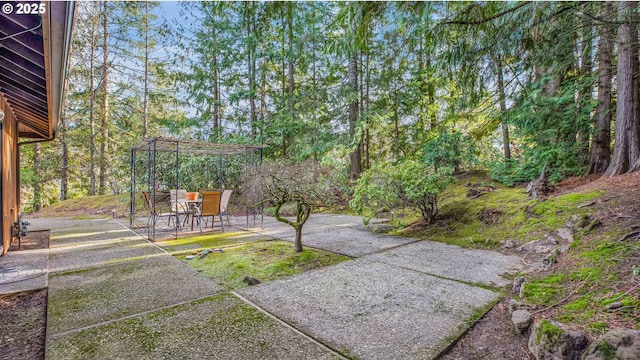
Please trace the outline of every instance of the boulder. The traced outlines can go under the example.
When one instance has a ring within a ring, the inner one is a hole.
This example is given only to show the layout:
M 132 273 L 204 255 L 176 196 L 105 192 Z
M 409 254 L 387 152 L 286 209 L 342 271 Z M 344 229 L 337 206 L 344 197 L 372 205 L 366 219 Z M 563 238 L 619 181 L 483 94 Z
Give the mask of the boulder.
M 517 332 L 521 334 L 526 332 L 530 325 L 532 320 L 532 315 L 529 311 L 525 310 L 515 310 L 512 314 L 512 321 Z
M 528 345 L 529 350 L 537 360 L 579 360 L 581 354 L 588 344 L 587 338 L 581 333 L 567 330 L 562 324 L 553 321 L 545 320 L 535 321 L 532 327 L 531 334 L 529 338 Z
M 533 240 L 515 249 L 521 252 L 528 252 L 534 250 L 536 246 L 543 246 L 542 241 L 540 240 Z
M 510 299 L 508 306 L 509 313 L 511 314 L 515 311 L 520 310 L 526 310 L 530 312 L 536 310 L 537 306 L 533 304 L 530 304 L 518 301 L 514 299 Z
M 557 236 L 566 241 L 570 243 L 574 242 L 573 231 L 569 228 L 560 228 L 556 230 L 556 232 Z
M 507 240 L 500 242 L 502 246 L 500 246 L 504 249 L 510 249 L 516 247 L 518 244 L 519 243 L 512 239 L 507 239 Z
M 585 227 L 589 225 L 591 220 L 589 216 L 587 215 L 573 215 L 568 219 L 567 219 L 565 223 L 565 227 L 570 229 L 574 231 Z
M 560 248 L 554 248 L 553 251 L 544 258 L 535 263 L 534 265 L 524 271 L 525 274 L 529 274 L 539 272 L 543 272 L 551 270 L 557 262 L 557 257 L 562 253 Z
M 540 254 L 546 254 L 550 253 L 553 249 L 553 246 L 545 246 L 539 245 L 541 246 L 536 246 L 533 248 L 533 252 Z
M 246 283 L 251 286 L 252 285 L 256 285 L 261 283 L 259 280 L 250 276 L 245 276 L 243 280 Z
M 640 330 L 622 329 L 614 329 L 606 333 L 599 339 L 589 346 L 583 357 L 584 360 L 605 360 L 609 359 L 626 360 L 635 360 L 640 359 Z
M 512 289 L 514 294 L 520 294 L 521 292 L 521 288 L 522 288 L 525 281 L 525 277 L 523 276 L 519 276 L 515 278 L 514 277 Z

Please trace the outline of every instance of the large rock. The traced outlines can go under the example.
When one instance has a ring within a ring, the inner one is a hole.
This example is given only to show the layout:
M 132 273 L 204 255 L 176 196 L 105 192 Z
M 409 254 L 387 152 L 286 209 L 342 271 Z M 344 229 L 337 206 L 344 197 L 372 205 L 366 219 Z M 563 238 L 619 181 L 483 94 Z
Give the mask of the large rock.
M 566 241 L 570 243 L 574 242 L 573 231 L 569 228 L 560 228 L 556 230 L 556 232 L 557 236 Z
M 528 343 L 529 351 L 534 355 L 537 360 L 579 360 L 582 352 L 586 347 L 588 343 L 586 338 L 582 333 L 566 330 L 562 324 L 553 321 L 545 320 L 541 320 L 534 323 Z
M 610 359 L 623 360 L 636 360 L 640 359 L 640 330 L 622 329 L 615 329 L 606 333 L 589 347 L 585 353 L 584 360 L 606 360 Z
M 517 332 L 522 334 L 526 332 L 530 325 L 532 320 L 532 315 L 529 311 L 525 310 L 515 310 L 512 314 L 512 321 Z
M 536 310 L 537 306 L 536 305 L 518 301 L 514 299 L 510 299 L 509 301 L 508 308 L 509 313 L 511 314 L 515 311 L 520 310 L 526 310 L 530 312 Z
M 564 225 L 568 228 L 574 231 L 578 230 L 587 226 L 588 226 L 591 221 L 590 217 L 587 215 L 573 215 L 568 219 L 567 219 Z
M 514 294 L 519 294 L 520 297 L 522 297 L 521 292 L 522 287 L 525 282 L 525 277 L 523 276 L 516 276 L 513 281 L 512 290 Z

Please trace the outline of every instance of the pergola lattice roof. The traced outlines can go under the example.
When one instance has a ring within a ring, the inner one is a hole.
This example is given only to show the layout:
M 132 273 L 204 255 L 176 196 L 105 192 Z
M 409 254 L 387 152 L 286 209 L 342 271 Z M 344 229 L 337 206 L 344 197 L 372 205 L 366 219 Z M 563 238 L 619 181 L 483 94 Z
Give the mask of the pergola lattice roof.
M 218 144 L 206 142 L 172 138 L 164 137 L 145 138 L 138 144 L 132 147 L 131 150 L 142 151 L 173 152 L 208 155 L 220 155 L 243 154 L 247 152 L 264 148 L 265 146 L 260 145 L 240 144 Z

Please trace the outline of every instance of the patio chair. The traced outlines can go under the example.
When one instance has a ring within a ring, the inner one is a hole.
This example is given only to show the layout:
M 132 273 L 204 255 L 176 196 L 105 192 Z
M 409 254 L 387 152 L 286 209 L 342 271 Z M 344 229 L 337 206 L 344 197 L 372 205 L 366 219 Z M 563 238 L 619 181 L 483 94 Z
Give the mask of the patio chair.
M 171 215 L 165 211 L 169 209 L 169 194 L 160 192 L 156 192 L 154 200 L 148 191 L 143 191 L 145 202 L 150 214 L 154 219 L 154 224 L 160 218 L 165 218 L 169 219 Z M 149 217 L 148 222 L 152 219 Z
M 222 215 L 226 216 L 228 225 L 230 225 L 229 215 L 227 210 L 229 201 L 231 196 L 233 192 L 233 190 L 225 190 L 222 192 L 220 209 L 221 213 L 221 217 Z
M 219 216 L 222 231 L 224 231 L 224 225 L 222 220 L 221 211 L 221 201 L 222 193 L 219 191 L 204 191 L 202 198 L 202 202 L 200 208 L 195 208 L 195 213 L 198 218 L 198 223 L 200 228 L 200 232 L 203 232 L 202 228 L 202 224 L 205 220 L 203 219 L 207 217 L 212 217 L 212 224 L 211 228 L 214 228 L 215 221 L 215 217 Z M 192 221 L 192 230 L 193 228 L 193 219 Z
M 184 225 L 189 215 L 192 214 L 187 198 L 187 193 L 186 189 L 171 189 L 170 192 L 170 200 L 171 204 L 170 213 L 175 219 L 177 227 L 180 227 L 180 224 Z M 181 215 L 184 215 L 184 217 L 181 221 Z M 168 224 L 170 224 L 170 216 Z

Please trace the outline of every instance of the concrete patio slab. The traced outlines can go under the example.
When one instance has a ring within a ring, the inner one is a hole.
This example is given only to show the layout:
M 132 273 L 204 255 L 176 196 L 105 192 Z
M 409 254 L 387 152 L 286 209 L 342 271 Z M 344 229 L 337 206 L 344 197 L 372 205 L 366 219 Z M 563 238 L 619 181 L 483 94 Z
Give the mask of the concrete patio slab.
M 51 273 L 61 272 L 91 267 L 95 267 L 99 265 L 107 265 L 119 262 L 128 261 L 140 258 L 166 254 L 152 244 L 135 236 L 133 237 L 117 238 L 88 241 L 81 244 L 62 246 L 58 245 L 50 249 L 50 260 L 49 267 Z M 116 234 L 119 236 L 123 234 Z
M 11 251 L 0 258 L 0 294 L 6 294 L 45 288 L 48 283 L 48 249 L 38 249 L 36 250 L 31 250 Z
M 62 336 L 48 341 L 46 357 L 50 359 L 168 359 L 330 359 L 335 358 L 331 352 L 281 324 L 230 294 L 223 294 L 156 311 Z
M 201 275 L 171 256 L 167 255 L 160 255 L 113 265 L 55 274 L 49 276 L 49 291 L 47 336 L 106 321 L 116 319 L 184 301 L 188 301 L 214 294 L 223 289 L 211 280 Z M 79 252 L 76 256 L 84 256 Z
M 362 225 L 360 217 L 341 215 L 321 215 L 313 215 L 303 227 L 303 245 L 322 249 L 353 257 L 360 257 L 387 249 L 417 241 L 416 239 L 406 238 L 372 233 L 371 231 Z M 250 231 L 260 234 L 293 242 L 295 235 L 293 228 L 270 217 L 265 217 L 265 223 L 264 228 L 259 227 L 249 228 Z
M 372 262 L 365 259 L 358 259 L 328 268 L 304 273 L 295 277 L 247 288 L 239 293 L 288 323 L 337 350 L 347 356 L 368 359 L 433 359 L 466 328 L 468 321 L 477 316 L 499 298 L 500 294 L 489 290 L 378 262 Z
M 512 282 L 502 275 L 507 274 L 513 275 L 519 271 L 523 265 L 521 259 L 515 256 L 508 256 L 494 251 L 467 249 L 452 245 L 429 241 L 421 241 L 366 257 L 371 261 L 377 261 L 447 278 L 471 283 L 503 287 Z

